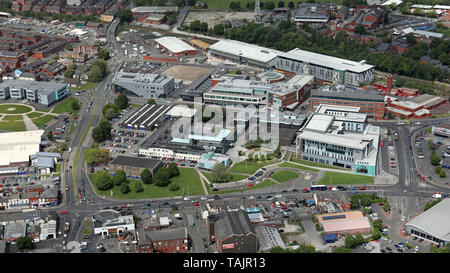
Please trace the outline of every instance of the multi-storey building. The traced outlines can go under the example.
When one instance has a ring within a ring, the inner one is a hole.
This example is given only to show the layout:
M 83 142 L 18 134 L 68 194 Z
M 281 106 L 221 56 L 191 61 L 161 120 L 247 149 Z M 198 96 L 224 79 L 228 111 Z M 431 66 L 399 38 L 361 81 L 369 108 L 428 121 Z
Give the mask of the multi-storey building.
M 168 97 L 174 90 L 174 78 L 163 74 L 142 74 L 122 72 L 117 72 L 113 80 L 114 91 L 123 92 L 135 96 L 147 98 L 151 98 Z
M 301 155 L 303 159 L 325 164 L 351 169 L 357 174 L 361 174 L 373 176 L 377 175 L 377 159 L 380 128 L 366 123 L 367 114 L 360 113 L 360 107 L 320 105 L 297 135 L 297 152 Z
M 7 81 L 0 83 L 0 98 L 4 99 L 8 99 L 8 94 L 13 99 L 21 100 L 23 99 L 27 99 L 34 102 L 38 102 L 44 105 L 48 106 L 56 102 L 61 100 L 69 95 L 69 90 L 67 85 L 54 82 L 37 82 L 25 80 L 7 80 Z

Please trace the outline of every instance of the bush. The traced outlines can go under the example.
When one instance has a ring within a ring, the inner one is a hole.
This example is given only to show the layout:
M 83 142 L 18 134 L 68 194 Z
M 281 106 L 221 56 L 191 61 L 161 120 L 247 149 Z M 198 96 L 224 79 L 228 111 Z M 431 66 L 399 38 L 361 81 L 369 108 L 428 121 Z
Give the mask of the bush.
M 141 183 L 142 182 L 136 181 L 135 186 L 135 192 L 139 193 L 140 192 L 144 191 L 144 189 Z
M 153 180 L 151 172 L 147 169 L 143 169 L 145 170 L 141 171 L 140 176 L 141 176 L 141 180 L 142 180 L 144 184 L 151 184 Z
M 122 183 L 127 181 L 126 174 L 123 170 L 118 170 L 114 175 L 112 179 L 113 182 L 115 186 L 120 186 Z
M 441 169 L 440 173 L 439 174 L 440 177 L 442 178 L 446 178 L 446 171 L 445 173 L 444 169 Z
M 130 192 L 131 191 L 129 186 L 127 182 L 123 182 L 120 186 L 120 190 L 122 194 L 126 194 Z
M 170 191 L 177 191 L 180 187 L 176 184 L 171 184 L 169 188 Z
M 95 184 L 99 190 L 108 190 L 114 187 L 114 183 L 113 183 L 109 174 L 105 171 L 99 171 L 95 176 Z
M 155 174 L 153 177 L 153 182 L 154 180 L 155 185 L 160 187 L 169 185 L 171 181 L 170 180 L 170 173 L 168 168 L 160 168 Z
M 439 175 L 442 169 L 442 167 L 440 166 L 436 166 L 435 169 L 435 173 Z

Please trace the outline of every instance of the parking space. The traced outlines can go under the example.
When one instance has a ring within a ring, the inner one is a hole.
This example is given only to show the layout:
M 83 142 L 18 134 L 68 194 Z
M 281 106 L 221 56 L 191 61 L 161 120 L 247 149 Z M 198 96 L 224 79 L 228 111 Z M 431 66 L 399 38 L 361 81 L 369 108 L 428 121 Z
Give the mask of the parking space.
M 105 141 L 102 145 L 110 150 L 111 154 L 122 154 L 130 156 L 136 156 L 138 153 L 138 149 L 139 145 L 143 142 L 147 135 L 147 133 L 142 131 L 134 130 L 120 130 L 112 129 L 113 139 L 110 141 Z

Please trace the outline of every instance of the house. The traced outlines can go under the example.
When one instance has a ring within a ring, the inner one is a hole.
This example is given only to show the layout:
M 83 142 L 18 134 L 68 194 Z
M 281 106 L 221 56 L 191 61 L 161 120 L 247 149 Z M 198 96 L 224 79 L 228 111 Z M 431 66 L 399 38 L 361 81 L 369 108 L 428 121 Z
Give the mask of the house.
M 22 221 L 18 220 L 19 221 L 11 222 L 7 223 L 5 227 L 4 237 L 3 238 L 6 242 L 10 243 L 16 240 L 20 237 L 24 237 L 26 234 L 26 225 L 25 221 L 21 220 Z
M 65 78 L 63 82 L 63 83 L 69 85 L 67 86 L 72 87 L 79 88 L 80 86 L 80 79 L 78 78 Z
M 350 13 L 350 9 L 348 7 L 344 6 L 343 6 L 339 8 L 336 14 L 336 19 L 346 20 L 348 17 Z
M 142 253 L 175 253 L 184 252 L 188 251 L 188 242 L 187 227 L 180 227 L 178 228 L 174 228 L 157 230 L 153 230 L 149 231 L 141 228 L 138 234 L 137 252 Z
M 100 29 L 104 27 L 102 23 L 98 22 L 88 22 L 86 25 L 87 28 L 94 29 Z

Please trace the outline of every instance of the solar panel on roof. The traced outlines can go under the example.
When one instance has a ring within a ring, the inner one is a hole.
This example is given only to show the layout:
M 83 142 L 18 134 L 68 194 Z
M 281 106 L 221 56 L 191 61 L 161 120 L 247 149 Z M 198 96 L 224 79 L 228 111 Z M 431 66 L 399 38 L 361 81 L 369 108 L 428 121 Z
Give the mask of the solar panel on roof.
M 340 215 L 338 215 L 326 216 L 322 217 L 323 220 L 331 220 L 338 219 L 342 219 L 346 218 L 346 215 L 344 214 Z

